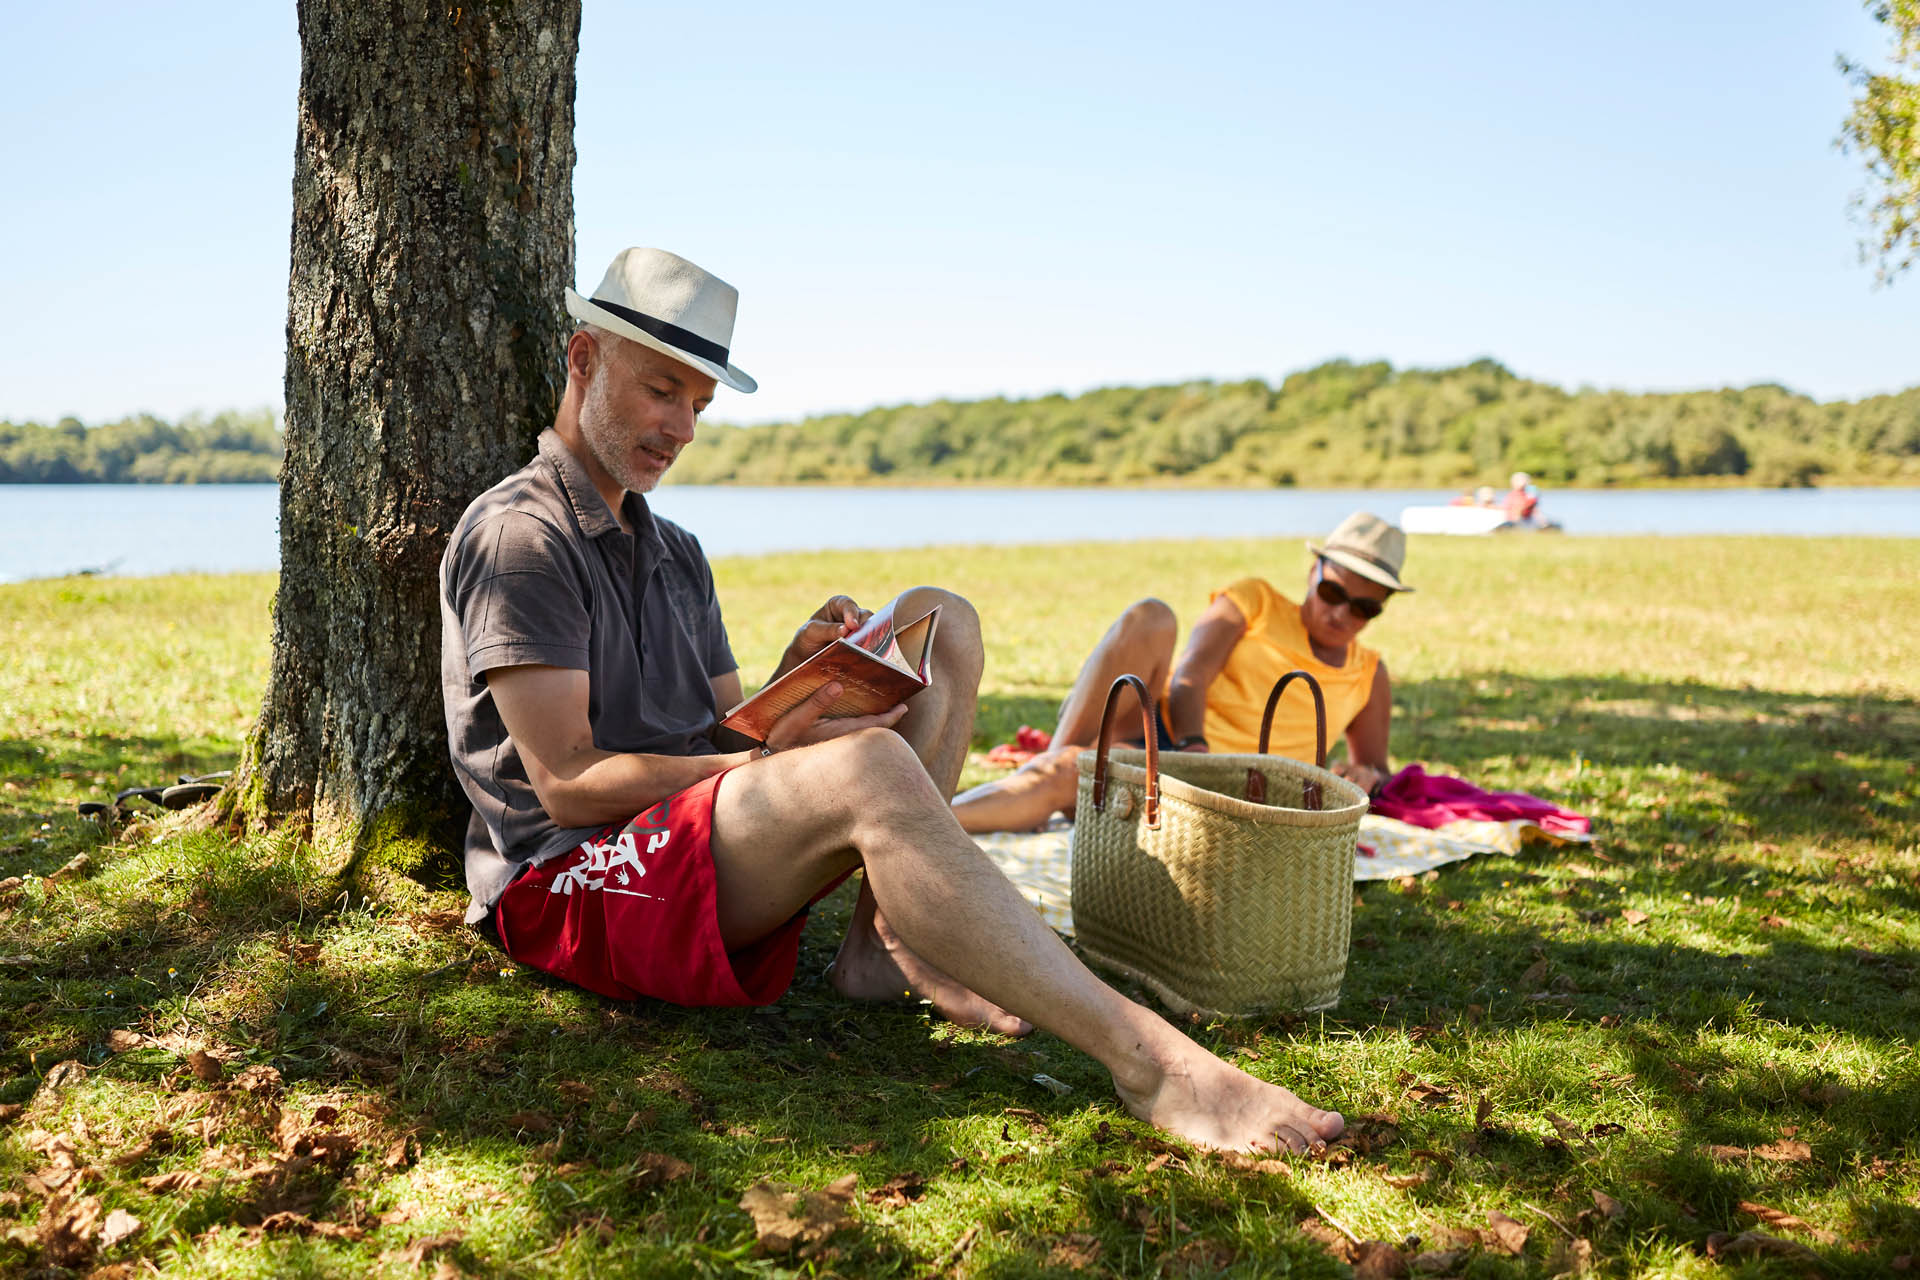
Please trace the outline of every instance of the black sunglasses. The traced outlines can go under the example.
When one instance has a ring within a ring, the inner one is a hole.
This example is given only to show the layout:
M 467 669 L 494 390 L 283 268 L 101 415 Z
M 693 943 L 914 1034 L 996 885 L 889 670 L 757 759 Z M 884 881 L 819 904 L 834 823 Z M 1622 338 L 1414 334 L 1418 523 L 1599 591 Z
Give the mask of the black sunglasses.
M 1384 610 L 1386 601 L 1354 596 L 1326 575 L 1326 561 L 1320 561 L 1316 593 L 1323 602 L 1332 607 L 1347 606 L 1356 617 L 1369 621 L 1378 617 Z

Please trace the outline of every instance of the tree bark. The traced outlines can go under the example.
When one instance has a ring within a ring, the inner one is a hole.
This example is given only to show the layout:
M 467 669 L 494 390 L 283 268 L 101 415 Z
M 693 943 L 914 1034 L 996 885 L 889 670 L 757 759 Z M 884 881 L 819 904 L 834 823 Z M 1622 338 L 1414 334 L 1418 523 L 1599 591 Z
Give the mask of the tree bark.
M 330 836 L 345 835 L 362 854 L 370 840 L 445 845 L 465 813 L 449 764 L 439 676 L 438 564 L 451 529 L 472 497 L 525 462 L 559 402 L 566 323 L 561 291 L 573 278 L 573 117 L 580 0 L 413 4 L 302 0 L 297 8 L 302 54 L 287 331 L 286 457 L 281 476 L 281 562 L 269 690 L 226 810 L 255 824 L 292 821 Z

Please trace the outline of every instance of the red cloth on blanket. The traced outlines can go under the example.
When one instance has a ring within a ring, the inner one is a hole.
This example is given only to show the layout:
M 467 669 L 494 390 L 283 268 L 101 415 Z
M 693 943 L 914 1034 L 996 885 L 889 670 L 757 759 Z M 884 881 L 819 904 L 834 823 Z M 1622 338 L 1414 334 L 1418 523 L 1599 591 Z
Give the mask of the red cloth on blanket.
M 1432 830 L 1454 821 L 1477 820 L 1505 822 L 1520 819 L 1534 822 L 1546 831 L 1584 834 L 1591 831 L 1591 819 L 1534 796 L 1518 792 L 1487 792 L 1459 778 L 1428 774 L 1417 764 L 1407 766 L 1388 780 L 1372 803 L 1372 812 Z
M 1034 756 L 1048 749 L 1051 744 L 1051 734 L 1024 724 L 1018 727 L 1014 742 L 996 745 L 985 754 L 986 763 L 1012 768 L 1024 764 Z

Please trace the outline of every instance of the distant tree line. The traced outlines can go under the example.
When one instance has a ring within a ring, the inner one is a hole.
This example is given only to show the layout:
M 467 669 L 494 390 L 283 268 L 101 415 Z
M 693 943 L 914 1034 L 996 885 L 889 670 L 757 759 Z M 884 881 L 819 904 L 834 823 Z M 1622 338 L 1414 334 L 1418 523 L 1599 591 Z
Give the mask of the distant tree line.
M 674 482 L 755 484 L 976 483 L 1011 485 L 1151 484 L 1334 487 L 1443 487 L 1502 482 L 1515 468 L 1562 485 L 1920 483 L 1920 387 L 1852 402 L 1820 403 L 1776 385 L 1663 395 L 1564 389 L 1520 378 L 1492 359 L 1440 370 L 1395 370 L 1390 364 L 1337 360 L 1288 376 L 1277 388 L 1258 380 L 1097 389 L 1083 394 L 906 405 L 763 426 L 704 425 L 671 472 Z M 144 414 L 88 429 L 70 418 L 53 426 L 0 424 L 0 483 L 269 481 L 276 478 L 284 447 L 274 415 L 264 411 L 187 418 L 173 425 Z
M 1820 482 L 1920 484 L 1920 387 L 1854 402 L 1820 403 L 1777 385 L 1669 394 L 1566 390 L 1518 377 L 1491 359 L 1453 369 L 1396 371 L 1390 364 L 1337 360 L 1288 376 L 1278 388 L 1258 380 L 1097 389 L 1080 395 L 909 405 L 819 417 L 788 425 L 704 427 L 671 473 L 680 483 L 967 483 L 1076 485 L 1101 483 L 1341 487 L 1445 487 L 1504 482 L 1509 470 L 1525 470 L 1548 482 L 1589 486 L 1684 483 L 1804 486 Z
M 201 483 L 274 482 L 285 450 L 279 424 L 274 413 L 263 409 L 250 412 L 227 411 L 212 416 L 192 415 L 172 424 L 144 413 L 89 428 L 70 416 L 51 426 L 0 421 L 0 483 Z

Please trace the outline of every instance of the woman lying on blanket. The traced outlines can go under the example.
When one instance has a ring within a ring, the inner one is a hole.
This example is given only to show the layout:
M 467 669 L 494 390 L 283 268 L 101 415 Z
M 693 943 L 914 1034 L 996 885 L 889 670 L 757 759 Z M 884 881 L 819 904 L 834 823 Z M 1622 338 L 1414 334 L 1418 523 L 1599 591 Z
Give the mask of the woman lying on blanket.
M 1280 675 L 1297 668 L 1311 672 L 1326 695 L 1329 737 L 1345 732 L 1348 758 L 1330 767 L 1372 793 L 1390 777 L 1388 755 L 1392 687 L 1384 662 L 1355 639 L 1393 593 L 1413 590 L 1400 580 L 1406 544 L 1401 530 L 1363 511 L 1345 519 L 1322 546 L 1307 544 L 1315 559 L 1302 603 L 1292 602 L 1263 579 L 1248 577 L 1216 593 L 1194 627 L 1177 665 L 1172 664 L 1178 621 L 1165 602 L 1149 598 L 1131 605 L 1106 633 L 1083 667 L 1065 704 L 1051 746 L 1011 775 L 962 793 L 952 801 L 957 817 L 967 831 L 1031 830 L 1045 823 L 1056 810 L 1073 811 L 1077 788 L 1077 756 L 1095 743 L 1108 690 L 1116 675 L 1132 672 L 1151 689 L 1164 689 L 1156 730 L 1162 750 L 1254 752 L 1267 696 Z M 1315 716 L 1307 691 L 1293 687 L 1276 710 L 1269 751 L 1311 763 L 1315 748 Z M 1122 693 L 1115 740 L 1139 744 L 1141 717 L 1135 697 Z

